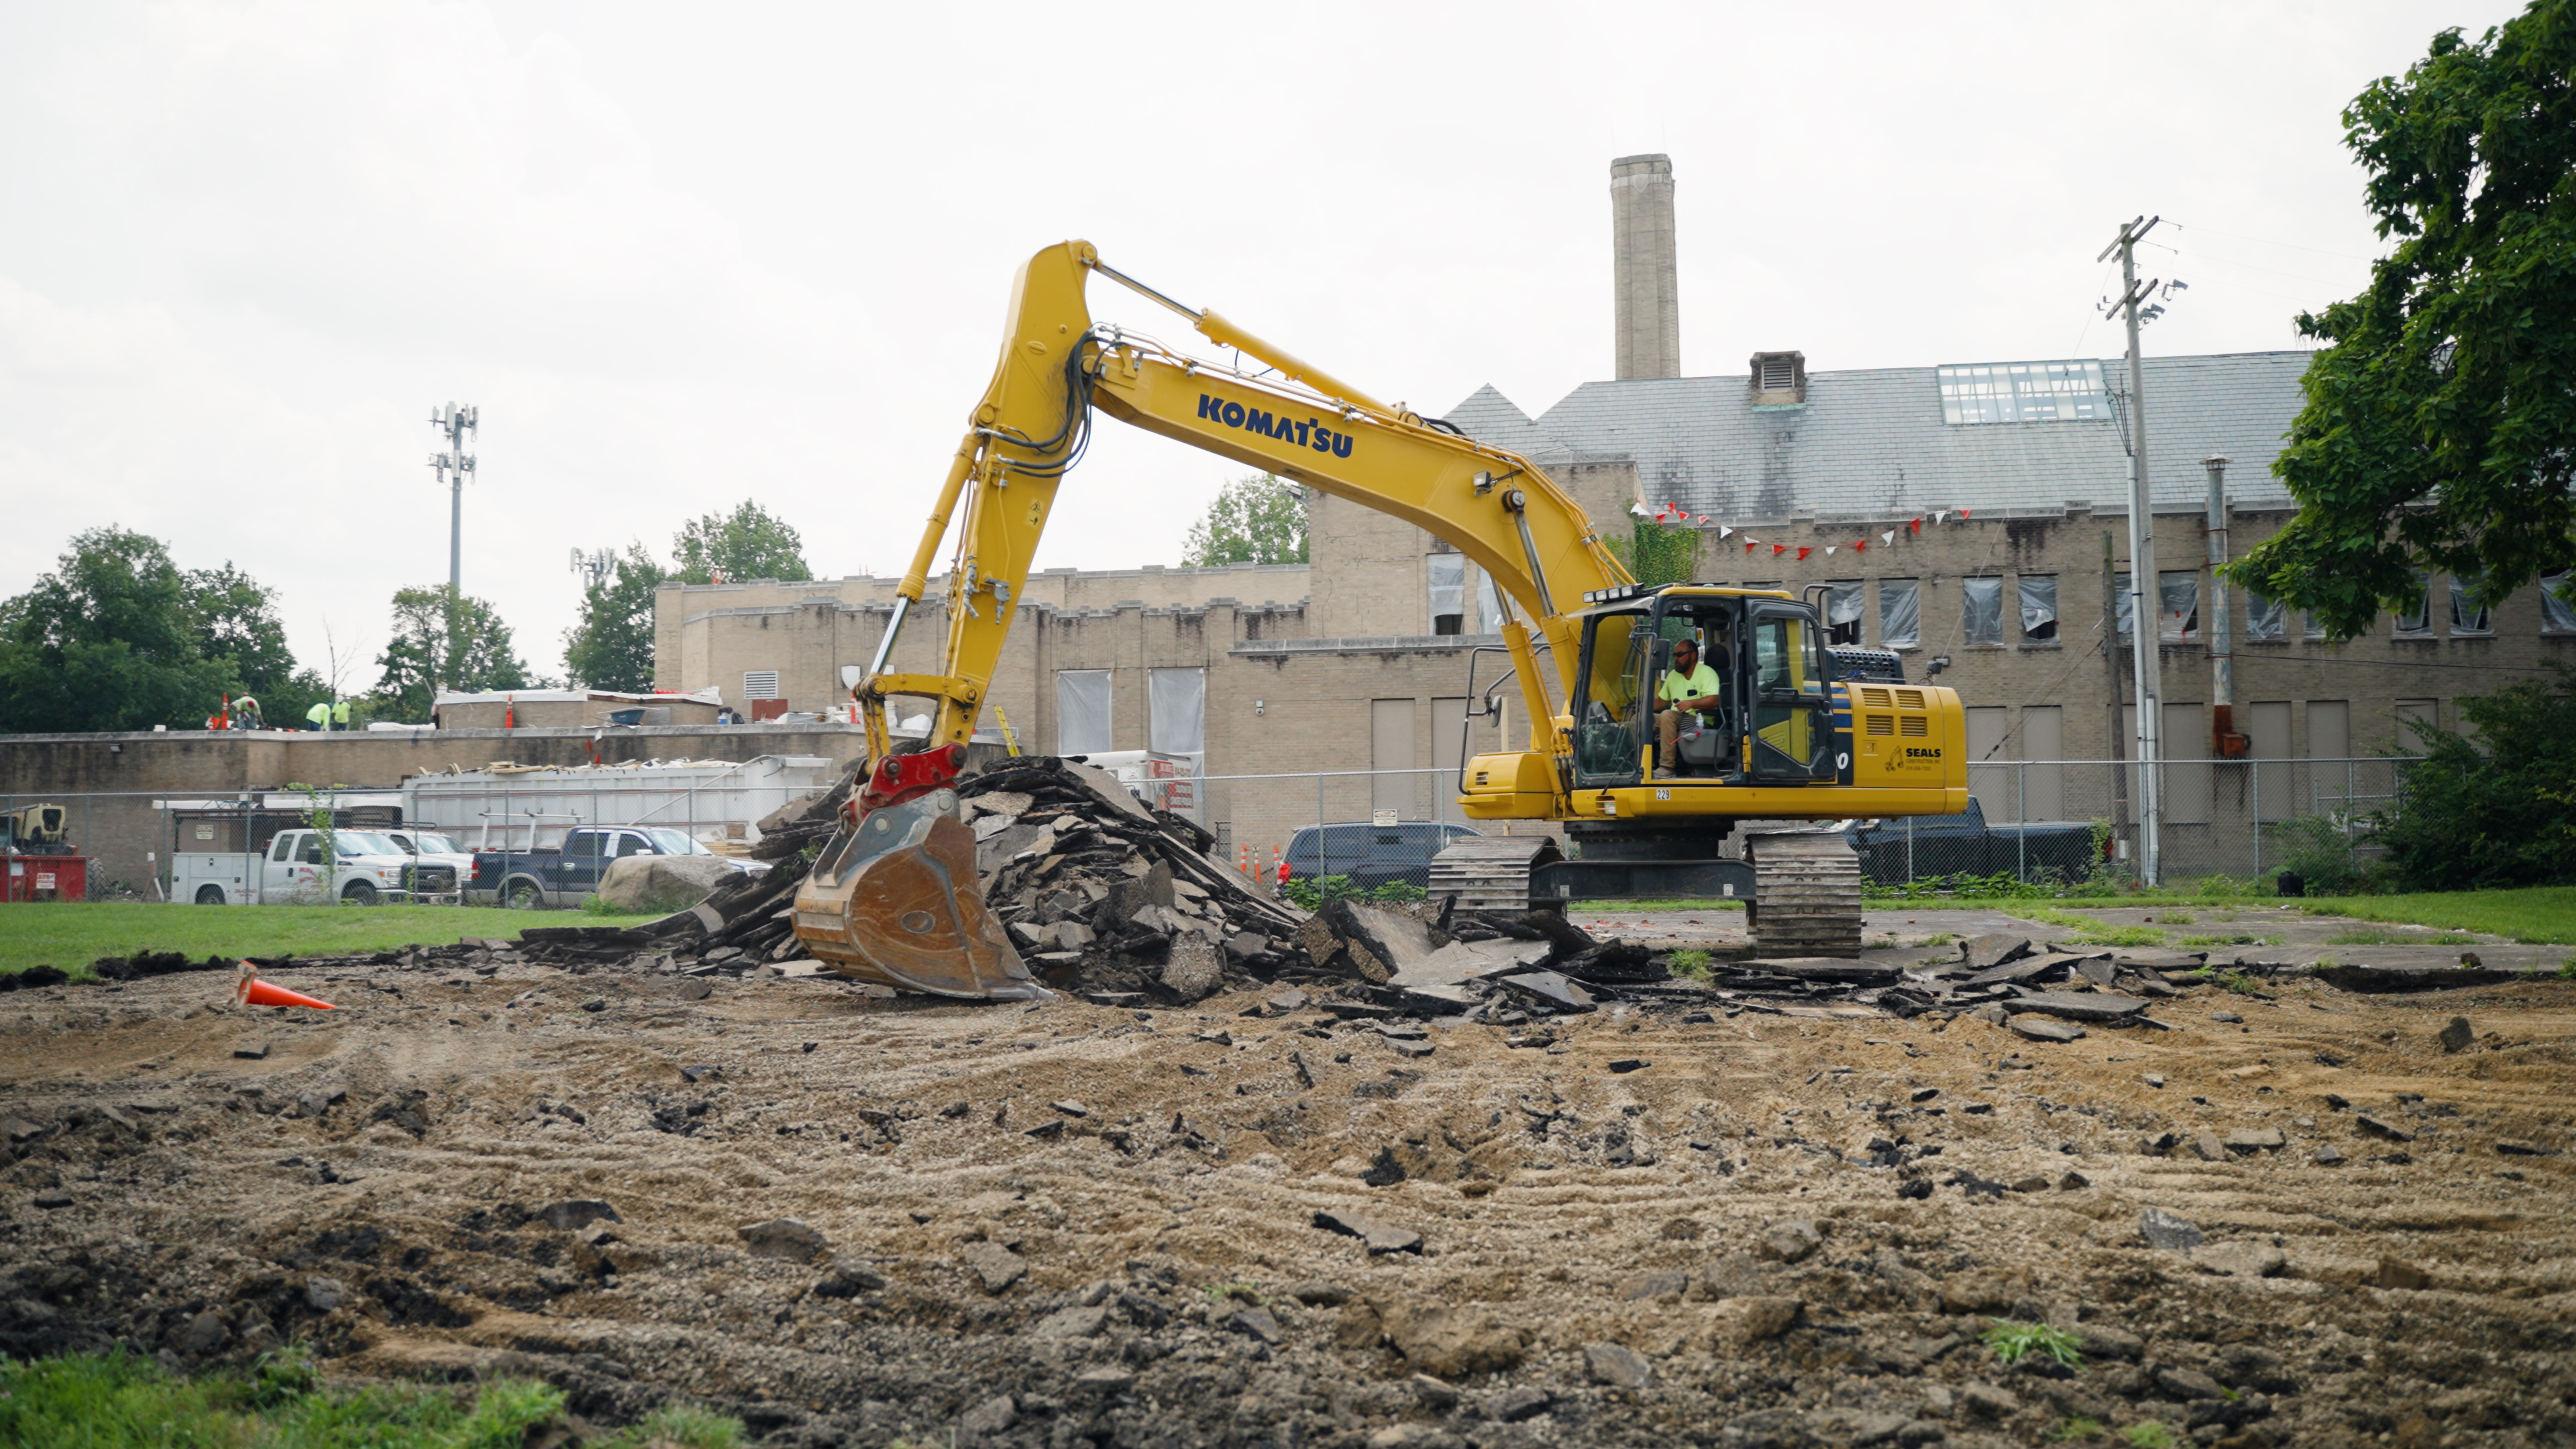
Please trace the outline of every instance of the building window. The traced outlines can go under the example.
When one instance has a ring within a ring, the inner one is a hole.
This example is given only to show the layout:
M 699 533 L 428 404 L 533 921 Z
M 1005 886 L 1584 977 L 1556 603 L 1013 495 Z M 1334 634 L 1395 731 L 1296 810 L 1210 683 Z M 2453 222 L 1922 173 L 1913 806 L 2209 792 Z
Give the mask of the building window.
M 2450 578 L 2451 630 L 2454 637 L 2484 637 L 2493 635 L 2491 610 L 2473 597 L 2479 585 L 2479 577 L 2454 574 Z
M 2543 576 L 2541 580 L 2542 632 L 2546 634 L 2576 634 L 2576 576 L 2563 572 Z
M 2199 637 L 2199 575 L 2192 571 L 2163 571 L 2158 576 L 2159 613 L 2159 637 L 2162 642 L 2172 643 L 2196 641 Z
M 2428 576 L 2420 570 L 2415 574 L 2408 609 L 2393 616 L 2393 637 L 2409 639 L 2426 639 L 2434 637 L 2431 625 L 2431 595 Z
M 2115 574 L 2114 582 L 2116 629 L 2119 640 L 2125 643 L 2132 638 L 2134 631 L 2133 615 L 2134 599 L 2131 590 L 2131 575 L 2125 571 Z
M 2002 580 L 1998 577 L 1969 577 L 1962 580 L 1962 627 L 1964 643 L 1970 646 L 2001 647 L 2003 640 L 2002 603 Z
M 1944 423 L 1962 425 L 2112 419 L 2100 361 L 2071 360 L 2015 363 L 1944 365 L 1936 369 Z
M 1463 632 L 1465 593 L 1465 558 L 1461 553 L 1434 553 L 1427 557 L 1432 632 L 1436 635 L 1457 635 Z
M 1057 672 L 1057 754 L 1080 755 L 1112 750 L 1112 670 L 1063 670 Z
M 2327 638 L 2327 632 L 2323 622 L 2313 611 L 2304 616 L 2302 636 L 2305 641 L 2320 641 Z
M 2053 576 L 2021 576 L 2017 583 L 2018 613 L 2022 638 L 2029 642 L 2056 643 L 2059 637 L 2057 578 Z
M 1842 645 L 1860 645 L 1862 632 L 1861 624 L 1864 609 L 1862 580 L 1831 581 L 1825 585 L 1825 620 L 1827 627 L 1826 643 Z
M 1156 668 L 1148 671 L 1149 707 L 1148 748 L 1157 753 L 1188 756 L 1195 767 L 1204 760 L 1205 736 L 1206 669 L 1202 668 Z
M 747 701 L 760 700 L 773 700 L 781 698 L 780 687 L 780 674 L 776 671 L 752 671 L 744 673 L 743 680 L 742 697 Z
M 1919 581 L 1911 579 L 1882 579 L 1879 584 L 1880 616 L 1880 645 L 1886 649 L 1916 648 L 1920 641 L 1920 602 Z
M 2246 638 L 2250 641 L 2282 641 L 2286 630 L 2286 609 L 2281 602 L 2249 591 L 2246 596 Z

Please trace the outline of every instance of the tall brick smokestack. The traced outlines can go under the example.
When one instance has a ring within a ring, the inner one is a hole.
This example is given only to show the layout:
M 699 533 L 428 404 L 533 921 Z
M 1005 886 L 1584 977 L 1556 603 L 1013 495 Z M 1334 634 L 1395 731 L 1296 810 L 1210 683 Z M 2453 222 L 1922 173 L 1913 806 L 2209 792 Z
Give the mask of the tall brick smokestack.
M 1611 167 L 1615 265 L 1616 375 L 1617 379 L 1680 377 L 1674 185 L 1668 155 L 1651 154 L 1617 158 Z

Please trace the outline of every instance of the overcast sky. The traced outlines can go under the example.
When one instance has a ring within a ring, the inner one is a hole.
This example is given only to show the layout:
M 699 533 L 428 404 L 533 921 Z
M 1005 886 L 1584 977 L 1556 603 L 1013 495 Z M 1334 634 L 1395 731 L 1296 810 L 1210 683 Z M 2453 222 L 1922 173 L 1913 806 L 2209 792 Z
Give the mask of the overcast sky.
M 9 4 L 0 16 L 0 594 L 23 592 L 79 529 L 113 522 L 167 539 L 183 566 L 235 562 L 278 589 L 298 654 L 319 668 L 336 640 L 352 691 L 372 685 L 393 588 L 445 579 L 448 503 L 426 466 L 435 403 L 480 405 L 479 476 L 465 496 L 465 589 L 496 602 L 535 669 L 555 675 L 579 594 L 568 552 L 640 540 L 662 556 L 685 519 L 753 496 L 797 526 L 820 574 L 900 570 L 991 361 L 1012 270 L 1038 247 L 1079 235 L 1125 271 L 1231 318 L 1377 394 L 1436 411 L 1491 381 L 1532 414 L 1612 368 L 1608 161 L 1667 151 L 1677 178 L 1683 363 L 1690 374 L 1739 374 L 1754 349 L 1802 349 L 1813 370 L 2112 354 L 2098 250 L 2131 215 L 2165 215 L 2143 266 L 2191 285 L 2146 337 L 2156 355 L 2298 347 L 2291 316 L 2357 290 L 2376 251 L 2337 114 L 2371 78 L 2402 71 L 2446 25 L 2481 31 L 2519 8 L 2502 0 L 2197 4 L 966 6 L 516 3 Z M 1235 466 L 1108 422 L 1069 488 L 1038 562 L 1091 569 L 1177 561 L 1186 528 Z M 1094 289 L 1095 314 L 1179 340 L 1187 328 L 1125 292 Z

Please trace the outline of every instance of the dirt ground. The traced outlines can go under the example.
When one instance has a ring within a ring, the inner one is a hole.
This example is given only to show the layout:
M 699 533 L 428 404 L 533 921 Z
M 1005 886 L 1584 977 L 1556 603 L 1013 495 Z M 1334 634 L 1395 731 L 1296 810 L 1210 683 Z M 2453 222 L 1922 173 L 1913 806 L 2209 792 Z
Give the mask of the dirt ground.
M 2427 1446 L 2576 1444 L 2576 1217 L 2566 1207 L 2576 1116 L 2576 984 L 2544 981 L 2361 996 L 2289 976 L 2258 997 L 2196 987 L 2152 1010 L 2163 1023 L 2041 1045 L 1981 1021 L 1651 1015 L 1618 1006 L 1540 1026 L 1430 1026 L 1419 1043 L 1310 1008 L 1260 1016 L 1267 990 L 1147 1013 L 1066 1001 L 996 1008 L 882 997 L 831 978 L 725 981 L 697 1001 L 672 977 L 538 968 L 503 954 L 475 968 L 291 974 L 283 983 L 340 1003 L 334 1013 L 236 1009 L 206 974 L 0 997 L 0 1351 L 127 1345 L 189 1365 L 306 1339 L 342 1374 L 546 1377 L 596 1422 L 619 1423 L 674 1395 L 737 1412 L 766 1443 L 2019 1445 L 2161 1423 L 2176 1443 Z M 2035 1355 L 2007 1367 L 1978 1338 L 1993 1317 L 2059 1325 L 2084 1351 L 2078 1372 Z M 2149 1245 L 2149 1210 L 2181 1218 L 2206 1239 L 2190 1250 Z M 1917 912 L 1910 930 L 1969 933 L 1969 913 Z M 2463 1049 L 2436 1040 L 2455 1015 L 2471 1024 Z

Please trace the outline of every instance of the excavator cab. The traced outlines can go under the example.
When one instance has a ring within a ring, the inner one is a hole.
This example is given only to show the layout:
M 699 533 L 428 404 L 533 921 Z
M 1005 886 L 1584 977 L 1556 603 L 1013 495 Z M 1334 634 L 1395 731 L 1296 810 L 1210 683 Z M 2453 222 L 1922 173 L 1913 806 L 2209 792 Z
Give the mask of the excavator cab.
M 1815 613 L 1809 606 L 1775 596 L 1685 585 L 1610 591 L 1630 596 L 1584 610 L 1574 706 L 1574 788 L 1599 789 L 1638 785 L 1657 767 L 1670 771 L 1679 783 L 1735 785 L 1829 783 L 1836 778 L 1829 661 Z M 1658 759 L 1665 751 L 1655 715 L 1667 707 L 1662 682 L 1679 671 L 1675 659 L 1685 643 L 1718 681 L 1716 707 L 1681 713 L 1670 759 Z

